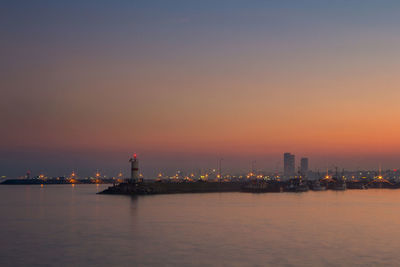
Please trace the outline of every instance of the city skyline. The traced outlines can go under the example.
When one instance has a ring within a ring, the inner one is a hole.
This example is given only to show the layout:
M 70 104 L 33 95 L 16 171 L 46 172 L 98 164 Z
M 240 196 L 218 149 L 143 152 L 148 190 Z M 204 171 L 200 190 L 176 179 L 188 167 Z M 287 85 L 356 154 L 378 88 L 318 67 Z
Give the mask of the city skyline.
M 286 179 L 290 177 L 301 176 L 323 177 L 325 173 L 339 170 L 349 172 L 369 172 L 392 171 L 397 172 L 398 168 L 383 168 L 381 163 L 371 168 L 364 168 L 358 167 L 354 169 L 347 169 L 340 165 L 334 164 L 327 164 L 324 168 L 313 167 L 313 161 L 309 164 L 309 158 L 302 156 L 296 160 L 296 155 L 288 152 L 284 152 L 282 160 L 277 159 L 275 168 L 268 168 L 265 161 L 258 161 L 253 159 L 247 162 L 240 159 L 236 159 L 236 163 L 233 159 L 227 159 L 227 167 L 221 163 L 226 161 L 221 158 L 216 158 L 206 161 L 191 163 L 192 168 L 184 167 L 187 165 L 178 165 L 178 162 L 168 167 L 160 168 L 162 167 L 154 168 L 151 162 L 142 161 L 140 165 L 140 176 L 149 179 L 153 179 L 160 178 L 160 174 L 166 177 L 177 175 L 175 174 L 188 175 L 195 174 L 197 176 L 208 173 L 215 176 L 209 178 L 216 178 L 218 174 L 242 176 L 259 174 L 280 176 Z M 128 177 L 131 171 L 125 161 L 119 169 L 113 168 L 100 168 L 98 167 L 90 169 L 87 165 L 82 171 L 78 168 L 64 167 L 61 172 L 56 172 L 51 168 L 28 168 L 14 176 L 0 175 L 0 178 L 12 177 L 19 178 L 58 177 L 71 177 L 71 173 L 75 177 L 85 178 L 86 177 L 102 177 L 115 178 Z M 130 163 L 133 158 L 137 157 L 136 152 L 128 157 Z M 231 168 L 232 165 L 236 165 L 236 168 Z M 207 165 L 207 163 L 214 162 Z

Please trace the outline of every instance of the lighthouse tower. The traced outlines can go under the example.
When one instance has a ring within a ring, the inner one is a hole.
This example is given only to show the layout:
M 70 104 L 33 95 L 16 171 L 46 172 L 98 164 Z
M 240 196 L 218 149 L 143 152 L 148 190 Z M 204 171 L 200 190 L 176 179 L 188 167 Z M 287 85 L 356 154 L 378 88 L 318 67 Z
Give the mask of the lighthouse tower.
M 131 163 L 131 176 L 130 178 L 131 182 L 138 182 L 139 176 L 139 160 L 138 162 L 136 152 L 133 156 L 133 158 L 130 158 L 129 162 Z

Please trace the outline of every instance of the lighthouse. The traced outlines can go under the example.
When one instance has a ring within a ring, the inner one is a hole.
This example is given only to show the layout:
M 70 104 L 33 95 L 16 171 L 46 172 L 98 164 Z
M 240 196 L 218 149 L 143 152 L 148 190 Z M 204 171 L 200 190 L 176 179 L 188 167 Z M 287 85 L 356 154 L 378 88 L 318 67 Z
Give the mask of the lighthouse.
M 130 158 L 129 162 L 131 163 L 131 176 L 130 178 L 131 182 L 138 182 L 139 176 L 139 160 L 138 162 L 136 152 L 133 156 L 133 158 Z

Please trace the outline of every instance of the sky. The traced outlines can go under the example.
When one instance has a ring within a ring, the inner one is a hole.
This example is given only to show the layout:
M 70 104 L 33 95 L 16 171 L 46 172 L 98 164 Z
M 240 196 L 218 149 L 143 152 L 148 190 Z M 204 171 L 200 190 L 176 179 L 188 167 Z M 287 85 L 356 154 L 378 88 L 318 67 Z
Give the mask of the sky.
M 174 1 L 40 1 L 2 1 L 0 12 L 0 117 L 2 129 L 0 133 L 0 175 L 21 176 L 29 169 L 34 173 L 43 172 L 49 175 L 64 175 L 74 169 L 84 175 L 91 175 L 97 169 L 114 176 L 120 169 L 127 173 L 129 156 L 134 152 L 138 154 L 144 174 L 151 176 L 160 171 L 215 168 L 222 157 L 224 170 L 244 171 L 249 169 L 252 161 L 257 160 L 257 169 L 272 170 L 282 169 L 283 152 L 296 153 L 296 159 L 305 156 L 310 158 L 310 168 L 317 169 L 338 166 L 349 169 L 376 168 L 380 164 L 385 168 L 400 168 L 400 107 L 400 1 L 347 0 L 289 1 L 190 0 Z

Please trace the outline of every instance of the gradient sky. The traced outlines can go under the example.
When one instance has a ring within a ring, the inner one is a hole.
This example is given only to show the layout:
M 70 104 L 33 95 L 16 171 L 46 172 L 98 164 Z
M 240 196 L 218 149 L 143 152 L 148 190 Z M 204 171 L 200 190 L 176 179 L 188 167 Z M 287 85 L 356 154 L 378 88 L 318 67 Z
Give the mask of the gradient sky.
M 151 175 L 159 170 L 168 170 L 216 167 L 218 158 L 223 156 L 225 169 L 244 170 L 249 168 L 251 160 L 256 159 L 258 168 L 272 170 L 282 167 L 283 151 L 309 157 L 311 168 L 320 169 L 336 165 L 346 168 L 376 168 L 380 162 L 386 168 L 400 168 L 400 74 L 400 1 L 368 1 L 322 1 L 243 1 L 228 0 L 210 1 L 160 1 L 145 0 L 141 1 L 2 1 L 0 12 L 0 79 L 1 83 L 0 116 L 2 126 L 0 144 L 0 175 L 17 176 L 30 169 L 34 172 L 43 171 L 50 175 L 61 175 L 77 168 L 84 175 L 92 174 L 96 167 L 112 176 L 120 169 L 127 170 L 127 160 L 132 151 L 139 154 L 145 174 Z

